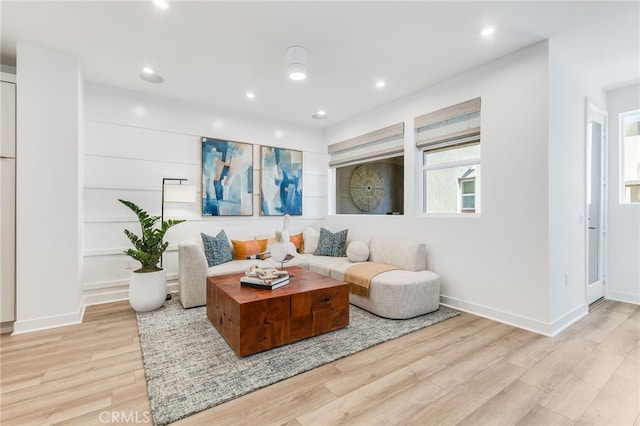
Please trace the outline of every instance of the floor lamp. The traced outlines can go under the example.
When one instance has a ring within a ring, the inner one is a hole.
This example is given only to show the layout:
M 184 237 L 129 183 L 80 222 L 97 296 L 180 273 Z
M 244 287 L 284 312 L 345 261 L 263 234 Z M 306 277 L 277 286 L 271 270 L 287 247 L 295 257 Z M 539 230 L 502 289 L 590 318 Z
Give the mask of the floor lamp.
M 196 200 L 196 189 L 194 185 L 187 185 L 182 183 L 188 181 L 188 179 L 178 178 L 163 178 L 162 183 L 162 196 L 161 219 L 161 225 L 164 221 L 164 209 L 165 203 L 194 203 Z M 163 256 L 161 256 L 160 265 L 162 268 L 163 260 Z M 179 182 L 176 184 L 167 184 L 167 182 Z

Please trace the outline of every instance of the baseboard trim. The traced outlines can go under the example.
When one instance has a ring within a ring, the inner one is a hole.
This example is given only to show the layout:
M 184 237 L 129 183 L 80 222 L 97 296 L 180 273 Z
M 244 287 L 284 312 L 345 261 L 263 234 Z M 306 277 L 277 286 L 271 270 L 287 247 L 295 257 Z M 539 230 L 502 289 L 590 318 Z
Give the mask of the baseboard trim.
M 85 300 L 86 306 L 98 305 L 126 300 L 129 298 L 128 291 L 128 287 L 122 288 L 113 287 L 111 288 L 105 288 L 100 291 L 95 291 L 85 292 L 84 298 Z M 167 289 L 168 293 L 177 293 L 179 288 L 177 280 L 176 282 L 167 282 Z
M 489 319 L 549 337 L 553 337 L 572 324 L 588 314 L 588 306 L 584 305 L 577 308 L 550 323 L 530 318 L 504 311 L 451 297 L 441 294 L 440 299 L 441 304 L 448 307 L 466 312 Z
M 622 302 L 638 305 L 640 305 L 640 294 L 635 294 L 623 292 L 616 291 L 612 291 L 607 289 L 606 292 L 606 299 Z
M 82 322 L 86 306 L 84 297 L 81 301 L 77 312 L 74 312 L 65 314 L 26 320 L 16 320 L 14 323 L 14 329 L 12 335 L 17 335 L 67 326 L 80 324 Z

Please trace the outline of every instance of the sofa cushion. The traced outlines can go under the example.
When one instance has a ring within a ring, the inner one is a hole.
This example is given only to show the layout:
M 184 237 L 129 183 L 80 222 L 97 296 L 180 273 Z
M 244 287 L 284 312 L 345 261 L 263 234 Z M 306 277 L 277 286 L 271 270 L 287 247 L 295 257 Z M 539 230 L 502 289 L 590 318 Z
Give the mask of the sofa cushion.
M 316 255 L 338 257 L 342 257 L 346 256 L 346 242 L 348 231 L 347 229 L 334 233 L 323 227 L 320 230 L 320 234 L 317 247 L 313 254 Z
M 402 269 L 410 271 L 418 271 L 426 269 L 426 247 L 424 243 L 398 239 L 392 239 L 373 237 L 369 246 L 370 253 L 369 261 L 390 264 Z
M 307 227 L 303 232 L 303 240 L 304 242 L 303 253 L 308 254 L 313 254 L 316 250 L 319 238 L 319 232 L 311 227 Z
M 261 258 L 263 257 L 257 256 L 265 252 L 266 252 L 268 239 L 263 239 L 259 240 L 232 240 L 233 250 L 233 259 L 236 260 L 255 259 L 256 257 Z
M 309 270 L 315 272 L 325 275 L 338 280 L 343 280 L 345 270 L 353 265 L 353 263 L 349 261 L 347 257 L 335 257 L 327 256 L 305 255 L 305 259 Z
M 365 242 L 361 241 L 355 241 L 348 245 L 346 253 L 348 258 L 351 262 L 363 262 L 368 260 L 369 254 L 369 248 Z
M 201 233 L 205 255 L 209 267 L 232 261 L 233 258 L 228 239 L 224 230 L 222 230 L 214 237 Z

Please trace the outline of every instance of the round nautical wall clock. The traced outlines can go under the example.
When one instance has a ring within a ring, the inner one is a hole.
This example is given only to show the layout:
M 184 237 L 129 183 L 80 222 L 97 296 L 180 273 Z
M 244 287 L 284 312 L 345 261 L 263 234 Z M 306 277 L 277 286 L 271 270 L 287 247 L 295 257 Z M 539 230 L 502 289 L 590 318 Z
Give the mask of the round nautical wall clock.
M 380 203 L 384 194 L 383 178 L 381 174 L 375 167 L 368 165 L 361 165 L 352 174 L 350 182 L 350 191 L 351 197 L 356 206 L 363 211 L 367 212 L 376 208 Z

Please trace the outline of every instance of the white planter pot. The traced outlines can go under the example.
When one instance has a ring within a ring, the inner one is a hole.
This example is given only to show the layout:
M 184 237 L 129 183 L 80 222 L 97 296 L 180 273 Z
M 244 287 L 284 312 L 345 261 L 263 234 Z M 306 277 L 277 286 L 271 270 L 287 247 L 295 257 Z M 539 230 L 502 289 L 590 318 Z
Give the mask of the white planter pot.
M 155 310 L 162 306 L 166 298 L 166 270 L 144 273 L 138 272 L 131 272 L 129 291 L 129 302 L 133 309 L 138 312 L 143 312 Z

